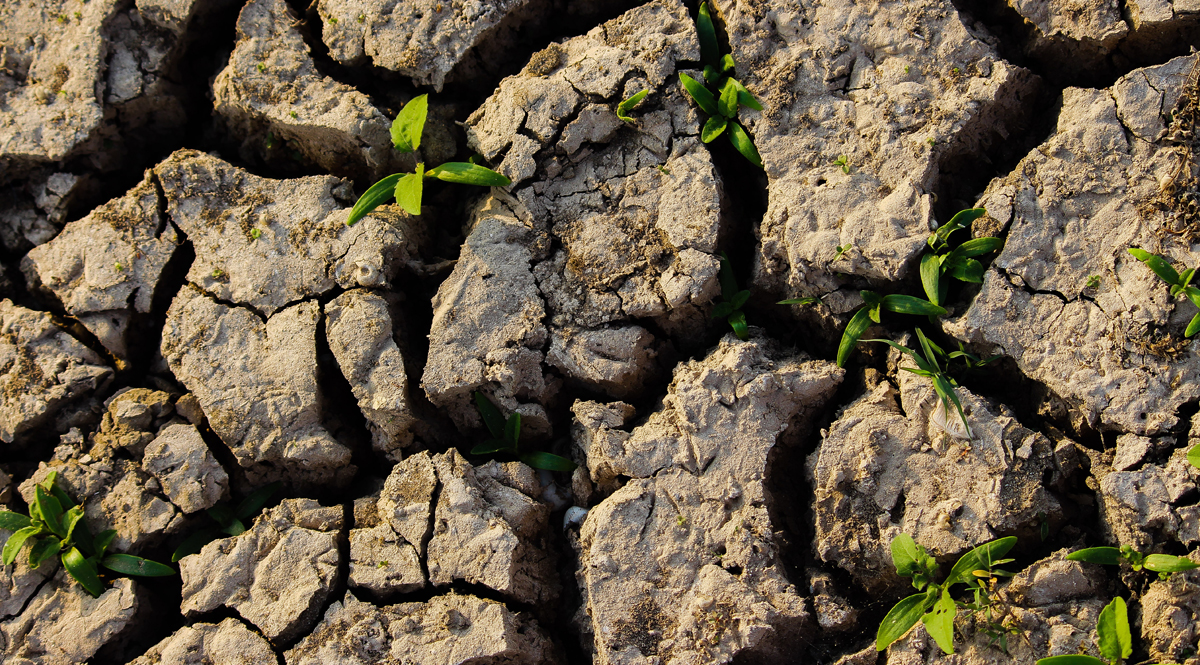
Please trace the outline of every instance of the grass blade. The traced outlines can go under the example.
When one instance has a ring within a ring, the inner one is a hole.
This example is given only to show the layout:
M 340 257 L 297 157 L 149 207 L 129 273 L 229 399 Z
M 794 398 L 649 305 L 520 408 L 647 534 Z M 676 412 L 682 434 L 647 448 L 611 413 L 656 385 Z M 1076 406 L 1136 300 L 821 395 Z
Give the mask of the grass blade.
M 66 538 L 66 533 L 62 523 L 63 508 L 57 499 L 52 496 L 40 485 L 35 485 L 35 492 L 34 503 L 43 520 L 51 532 L 61 538 Z
M 746 159 L 759 168 L 763 168 L 763 164 L 760 156 L 752 140 L 739 123 L 730 120 L 729 125 L 729 137 L 730 141 L 734 146 Z
M 869 307 L 861 307 L 849 321 L 841 339 L 837 355 L 837 363 L 838 367 L 844 367 L 846 361 L 853 351 L 860 337 L 870 325 Z
M 629 111 L 636 107 L 649 93 L 649 90 L 642 90 L 619 103 L 616 114 L 619 119 L 626 122 L 635 122 L 634 118 L 628 116 Z
M 710 115 L 718 115 L 718 113 L 716 101 L 711 92 L 703 85 L 693 79 L 685 73 L 680 73 L 680 79 L 685 89 L 702 111 Z
M 174 575 L 176 571 L 171 567 L 161 563 L 128 554 L 112 554 L 103 558 L 100 563 L 104 567 L 123 574 L 146 577 L 160 577 Z
M 577 465 L 570 460 L 560 456 L 549 453 L 541 452 L 534 452 L 520 455 L 521 461 L 532 468 L 552 471 L 573 472 Z
M 946 309 L 926 300 L 906 295 L 893 294 L 882 297 L 882 307 L 890 312 L 926 316 L 941 316 L 947 314 Z
M 994 237 L 982 237 L 966 241 L 959 246 L 955 251 L 965 257 L 973 257 L 985 254 L 1001 249 L 1004 243 L 1002 239 Z
M 1035 665 L 1108 665 L 1103 661 L 1092 656 L 1080 654 L 1068 654 L 1043 658 L 1036 661 Z
M 707 1 L 703 0 L 700 4 L 696 25 L 697 32 L 700 44 L 702 62 L 716 67 L 720 66 L 720 58 L 719 47 L 713 22 Z
M 398 182 L 405 174 L 393 174 L 385 177 L 370 187 L 359 199 L 354 205 L 346 222 L 347 226 L 351 226 L 375 209 L 393 197 Z
M 511 184 L 511 179 L 497 172 L 477 164 L 461 162 L 447 162 L 424 173 L 426 177 L 435 177 L 440 180 L 448 182 L 482 186 L 506 186 Z
M 498 440 L 504 440 L 504 430 L 506 426 L 506 422 L 500 410 L 484 395 L 480 391 L 475 391 L 473 395 L 476 406 L 486 427 L 493 437 Z
M 509 443 L 498 439 L 490 439 L 471 448 L 470 455 L 487 455 L 499 452 L 513 452 Z

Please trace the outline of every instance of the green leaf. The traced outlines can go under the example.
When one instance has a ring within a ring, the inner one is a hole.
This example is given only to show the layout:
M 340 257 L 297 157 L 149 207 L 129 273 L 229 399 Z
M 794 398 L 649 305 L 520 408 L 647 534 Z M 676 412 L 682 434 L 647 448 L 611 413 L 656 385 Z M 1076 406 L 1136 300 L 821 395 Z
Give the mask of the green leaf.
M 76 529 L 81 523 L 84 513 L 81 506 L 73 506 L 64 514 L 63 521 L 63 526 L 66 532 L 64 540 L 70 542 L 75 534 Z
M 109 569 L 123 574 L 146 577 L 160 577 L 173 575 L 177 572 L 171 567 L 161 563 L 128 554 L 112 554 L 105 557 L 100 561 L 101 565 Z
M 1001 249 L 1004 243 L 1002 239 L 994 237 L 982 237 L 966 241 L 959 246 L 955 251 L 960 255 L 966 257 L 973 257 L 985 254 Z
M 1144 263 L 1157 275 L 1164 281 L 1172 285 L 1181 285 L 1180 277 L 1173 267 L 1163 258 L 1145 251 L 1139 248 L 1128 248 L 1128 252 L 1140 261 Z
M 736 293 L 739 291 L 731 263 L 727 254 L 723 250 L 720 254 L 719 282 L 721 287 L 721 294 L 723 299 L 727 302 L 731 302 Z
M 351 226 L 375 209 L 393 197 L 397 183 L 404 174 L 393 174 L 385 177 L 370 187 L 359 199 L 354 205 L 346 222 L 347 226 Z
M 1114 547 L 1094 547 L 1079 550 L 1068 554 L 1065 558 L 1068 560 L 1107 565 L 1119 565 L 1121 558 L 1121 554 L 1119 549 Z
M 505 424 L 504 439 L 514 450 L 518 450 L 518 445 L 521 426 L 521 417 L 520 413 L 514 412 L 508 418 Z
M 967 435 L 971 436 L 971 430 L 966 418 L 959 399 L 954 390 L 953 386 L 943 373 L 938 372 L 933 378 L 933 386 L 944 407 L 948 413 L 951 405 L 953 405 L 960 417 L 964 425 Z
M 397 182 L 395 193 L 397 202 L 407 213 L 418 217 L 421 213 L 421 207 L 424 169 L 423 164 L 418 163 L 416 173 L 406 175 Z
M 243 522 L 239 519 L 235 518 L 228 524 L 222 528 L 222 532 L 232 537 L 238 536 L 246 531 L 246 528 Z
M 497 439 L 489 439 L 471 448 L 470 455 L 488 455 L 500 452 L 514 452 L 511 446 L 508 442 Z
M 15 531 L 31 526 L 31 521 L 29 517 L 18 513 L 6 511 L 0 511 L 0 529 Z
M 1080 654 L 1069 654 L 1049 657 L 1040 659 L 1036 661 L 1035 665 L 1109 665 L 1101 660 L 1092 656 Z
M 721 72 L 726 73 L 732 72 L 735 70 L 736 66 L 735 62 L 731 54 L 726 54 L 721 57 L 720 64 Z
M 101 596 L 104 590 L 94 565 L 80 553 L 77 548 L 73 547 L 62 555 L 61 560 L 68 573 L 91 595 L 97 598 Z
M 1132 650 L 1132 644 L 1126 604 L 1122 598 L 1117 597 L 1101 611 L 1097 625 L 1099 652 L 1111 662 L 1130 657 Z
M 394 146 L 401 152 L 411 153 L 419 149 L 424 126 L 426 121 L 428 109 L 428 95 L 423 94 L 414 98 L 407 103 L 397 116 L 391 127 L 391 135 Z
M 15 531 L 7 540 L 0 555 L 0 559 L 4 565 L 9 565 L 13 563 L 27 539 L 35 537 L 43 531 L 38 527 L 32 526 L 28 526 Z
M 52 472 L 43 483 L 46 490 L 58 501 L 64 512 L 77 504 L 59 487 L 53 481 L 53 477 L 56 477 L 57 472 Z
M 727 317 L 727 321 L 738 338 L 743 341 L 748 340 L 748 327 L 744 311 L 735 311 Z
M 476 390 L 473 394 L 475 403 L 478 411 L 487 429 L 495 439 L 503 440 L 506 422 L 500 410 L 484 395 Z
M 849 321 L 841 339 L 837 355 L 837 366 L 843 367 L 861 336 L 870 325 L 869 307 L 864 307 L 859 309 Z
M 729 137 L 730 141 L 734 146 L 746 159 L 759 168 L 763 168 L 763 164 L 760 156 L 753 142 L 741 125 L 733 121 L 729 121 Z
M 752 293 L 748 290 L 742 290 L 734 294 L 730 302 L 733 305 L 734 309 L 738 309 L 742 308 L 749 298 Z
M 217 538 L 220 533 L 218 529 L 209 527 L 195 532 L 184 539 L 172 555 L 171 562 L 177 562 L 184 557 L 201 551 L 203 547 Z
M 716 101 L 711 92 L 700 83 L 693 79 L 685 73 L 680 73 L 680 79 L 685 89 L 702 111 L 710 115 L 717 115 L 718 113 Z
M 882 297 L 882 307 L 889 311 L 904 314 L 936 316 L 941 316 L 947 314 L 946 309 L 926 300 L 906 295 L 893 294 Z
M 731 80 L 737 88 L 738 92 L 738 101 L 740 105 L 758 111 L 764 110 L 762 106 L 752 93 L 751 94 L 740 81 L 731 77 Z
M 219 503 L 206 510 L 207 514 L 222 527 L 229 527 L 237 518 L 232 508 L 224 503 Z
M 424 173 L 425 177 L 434 177 L 440 180 L 448 182 L 481 186 L 494 186 L 503 187 L 511 184 L 511 179 L 495 171 L 476 164 L 461 162 L 447 162 Z
M 922 258 L 920 264 L 920 273 L 922 285 L 925 292 L 930 303 L 936 305 L 940 304 L 938 289 L 938 282 L 941 275 L 941 261 L 938 255 L 930 253 L 926 253 Z
M 619 119 L 626 122 L 634 122 L 634 118 L 628 116 L 629 111 L 636 107 L 649 93 L 649 90 L 643 90 L 618 103 L 616 115 Z
M 31 568 L 37 568 L 43 562 L 59 553 L 63 543 L 59 538 L 51 536 L 43 539 L 33 545 L 30 552 L 29 563 Z
M 1200 329 L 1200 313 L 1199 313 L 1193 317 L 1189 323 L 1185 331 L 1185 337 L 1189 338 L 1195 335 Z
M 984 271 L 983 265 L 978 261 L 974 259 L 966 259 L 961 263 L 954 265 L 949 272 L 953 277 L 964 282 L 977 283 L 981 283 Z
M 716 68 L 711 65 L 704 65 L 703 72 L 704 81 L 710 84 L 716 84 L 722 76 L 722 73 Z
M 907 597 L 898 602 L 887 614 L 881 622 L 877 631 L 876 642 L 876 651 L 883 651 L 891 644 L 905 635 L 921 618 L 921 617 L 934 602 L 929 593 L 919 593 Z
M 875 338 L 861 341 L 868 342 L 882 342 L 912 357 L 920 369 L 916 370 L 905 367 L 899 368 L 921 376 L 932 377 L 935 373 L 929 363 L 915 351 L 888 339 Z
M 717 38 L 707 1 L 702 0 L 696 22 L 696 27 L 700 45 L 702 61 L 715 67 L 720 64 L 720 56 Z
M 1200 443 L 1191 447 L 1187 452 L 1187 460 L 1193 467 L 1200 468 Z
M 65 537 L 66 533 L 61 521 L 63 509 L 58 500 L 52 496 L 40 485 L 35 485 L 35 493 L 34 502 L 40 514 L 50 531 L 61 538 Z
M 705 123 L 702 128 L 701 135 L 702 142 L 709 143 L 723 133 L 728 125 L 727 119 L 719 115 L 712 115 Z
M 95 556 L 99 557 L 102 556 L 118 533 L 113 528 L 102 532 L 95 538 L 94 542 Z
M 738 91 L 736 86 L 731 79 L 727 79 L 721 91 L 718 101 L 718 109 L 721 115 L 731 119 L 736 117 L 738 110 Z
M 1143 564 L 1145 568 L 1151 571 L 1161 573 L 1168 573 L 1181 572 L 1200 568 L 1200 564 L 1193 562 L 1187 557 L 1159 554 L 1151 554 L 1146 556 Z
M 534 452 L 520 455 L 521 461 L 532 468 L 552 471 L 573 472 L 577 465 L 570 460 L 560 456 L 543 452 Z
M 711 318 L 724 318 L 733 313 L 735 309 L 732 303 L 727 301 L 718 303 L 713 307 Z
M 995 562 L 1002 558 L 1017 543 L 1017 537 L 1009 536 L 980 545 L 962 556 L 952 569 L 944 584 L 945 587 L 962 582 L 976 570 L 987 570 Z
M 937 345 L 926 337 L 921 329 L 917 327 L 916 332 L 921 347 L 929 364 L 936 372 L 941 373 L 941 368 L 938 359 L 946 356 L 945 352 Z
M 1182 291 L 1186 296 L 1195 306 L 1200 307 L 1200 289 L 1189 285 L 1181 288 Z
M 283 487 L 282 481 L 276 481 L 256 490 L 245 497 L 237 506 L 233 511 L 233 516 L 239 519 L 246 519 L 256 514 L 270 499 L 273 495 Z
M 775 304 L 786 305 L 800 305 L 821 304 L 822 302 L 819 298 L 813 297 L 803 297 L 801 298 L 787 299 L 779 301 Z
M 919 546 L 909 534 L 901 533 L 891 540 L 890 549 L 892 560 L 897 572 L 900 576 L 909 577 L 917 568 L 918 558 L 920 554 Z
M 931 611 L 923 616 L 921 620 L 925 625 L 927 631 L 945 654 L 954 654 L 953 641 L 953 623 L 957 613 L 957 607 L 948 590 L 944 588 L 939 599 L 934 605 Z

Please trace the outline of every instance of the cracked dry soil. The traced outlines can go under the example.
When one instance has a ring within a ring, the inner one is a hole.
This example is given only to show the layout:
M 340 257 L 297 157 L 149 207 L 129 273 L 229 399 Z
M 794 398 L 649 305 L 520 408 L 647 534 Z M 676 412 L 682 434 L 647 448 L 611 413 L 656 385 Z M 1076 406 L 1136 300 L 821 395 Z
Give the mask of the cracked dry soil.
M 679 81 L 703 68 L 692 0 L 13 0 L 0 6 L 0 505 L 24 513 L 52 470 L 94 531 L 115 529 L 111 550 L 166 562 L 186 537 L 213 524 L 209 514 L 274 481 L 283 487 L 239 535 L 214 539 L 164 578 L 105 577 L 102 596 L 88 596 L 53 557 L 33 569 L 24 555 L 0 571 L 0 661 L 16 664 L 697 664 L 980 665 L 1096 651 L 1095 622 L 1112 596 L 1130 600 L 1135 661 L 1200 665 L 1200 571 L 1157 576 L 1067 561 L 1068 551 L 1102 544 L 1184 556 L 1200 543 L 1200 472 L 1185 457 L 1200 440 L 1200 351 L 1183 333 L 1194 310 L 1125 250 L 1141 246 L 1182 268 L 1200 266 L 1200 167 L 1196 155 L 1200 94 L 1200 4 L 1193 0 L 915 0 L 715 0 L 719 42 L 764 110 L 740 114 L 764 161 L 761 172 L 723 141 L 701 142 L 702 117 Z M 957 284 L 936 321 L 891 314 L 862 335 L 914 344 L 916 327 L 943 346 L 999 359 L 957 378 L 970 436 L 948 433 L 931 386 L 899 352 L 864 341 L 844 369 L 833 362 L 843 327 L 863 301 L 859 291 L 922 295 L 918 264 L 931 231 L 968 206 L 988 209 L 971 233 L 1005 239 L 978 284 Z M 1012 634 L 1004 651 L 964 611 L 957 622 L 958 654 L 945 656 L 921 626 L 879 653 L 874 630 L 910 584 L 893 569 L 888 543 L 909 533 L 946 567 L 971 548 L 1005 535 L 1019 538 L 1002 596 Z M 513 184 L 488 190 L 430 181 L 420 216 L 386 204 L 350 228 L 344 223 L 358 195 L 381 176 L 478 154 Z M 468 454 L 486 435 L 473 393 L 522 418 L 522 446 L 574 459 L 570 474 Z M 722 252 L 749 293 L 746 340 L 715 318 Z M 431 109 L 418 156 L 392 150 L 389 123 L 408 100 L 427 92 Z M 643 89 L 650 94 L 623 122 L 616 104 Z

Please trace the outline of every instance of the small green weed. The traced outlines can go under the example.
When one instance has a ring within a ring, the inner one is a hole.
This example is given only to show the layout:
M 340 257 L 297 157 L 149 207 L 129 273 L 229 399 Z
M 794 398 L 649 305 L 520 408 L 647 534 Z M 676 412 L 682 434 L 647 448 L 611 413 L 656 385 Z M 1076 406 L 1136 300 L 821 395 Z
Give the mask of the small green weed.
M 98 597 L 105 591 L 98 574 L 98 566 L 123 574 L 154 577 L 174 575 L 176 571 L 169 566 L 139 557 L 125 554 L 104 554 L 116 535 L 116 530 L 107 530 L 93 537 L 83 518 L 84 511 L 60 488 L 54 484 L 58 473 L 52 470 L 43 482 L 35 486 L 35 493 L 29 516 L 7 511 L 0 511 L 0 528 L 13 531 L 2 549 L 2 561 L 5 566 L 12 564 L 27 541 L 30 545 L 29 566 L 35 569 L 52 556 L 59 555 L 66 571 L 93 597 Z
M 249 234 L 252 239 L 255 240 L 259 239 L 261 237 L 262 233 L 261 229 L 255 228 L 250 230 Z
M 863 340 L 870 342 L 883 342 L 912 357 L 919 368 L 901 367 L 901 369 L 930 379 L 946 415 L 950 414 L 950 406 L 954 406 L 962 421 L 968 437 L 970 436 L 970 428 L 959 400 L 954 390 L 957 384 L 942 368 L 939 358 L 946 360 L 953 356 L 947 354 L 933 342 L 926 337 L 921 329 L 917 327 L 916 332 L 924 355 L 887 339 L 875 339 Z M 964 350 L 956 353 L 967 354 Z
M 121 262 L 116 262 L 114 266 L 115 270 L 119 272 L 124 271 L 125 267 L 123 263 Z
M 739 290 L 728 256 L 722 251 L 721 256 L 721 265 L 719 274 L 722 301 L 715 305 L 710 318 L 725 318 L 738 338 L 744 341 L 748 338 L 748 327 L 745 314 L 741 309 L 751 295 L 750 290 Z
M 696 26 L 701 48 L 701 58 L 706 63 L 703 71 L 706 83 L 713 87 L 713 92 L 686 74 L 680 73 L 680 79 L 685 89 L 700 109 L 710 116 L 702 127 L 701 138 L 704 143 L 709 143 L 728 130 L 727 135 L 731 143 L 746 159 L 759 168 L 763 167 L 762 160 L 752 140 L 736 119 L 740 108 L 749 108 L 760 111 L 764 108 L 735 76 L 735 62 L 730 54 L 721 55 L 709 6 L 707 0 L 701 0 Z
M 1144 263 L 1161 279 L 1170 285 L 1170 296 L 1175 297 L 1181 294 L 1185 295 L 1196 307 L 1200 308 L 1200 289 L 1190 284 L 1195 274 L 1195 269 L 1186 269 L 1182 274 L 1178 273 L 1165 258 L 1145 251 L 1139 248 L 1129 248 L 1128 252 L 1140 261 Z M 1190 321 L 1185 331 L 1185 337 L 1191 337 L 1200 331 L 1200 313 L 1197 313 Z
M 275 482 L 258 489 L 247 496 L 234 508 L 223 502 L 219 503 L 205 511 L 216 524 L 195 532 L 184 540 L 177 548 L 172 556 L 172 562 L 176 562 L 186 556 L 200 551 L 206 545 L 219 537 L 223 533 L 229 536 L 236 536 L 246 531 L 245 521 L 251 518 L 260 511 L 274 493 L 283 487 L 281 482 Z
M 1115 597 L 1100 613 L 1096 630 L 1098 639 L 1097 644 L 1103 659 L 1083 654 L 1074 654 L 1055 656 L 1037 660 L 1035 665 L 1117 665 L 1132 655 L 1132 635 L 1128 618 L 1127 605 L 1121 597 Z
M 634 118 L 628 116 L 628 113 L 634 108 L 649 94 L 649 90 L 642 90 L 619 103 L 617 109 L 616 114 L 619 119 L 626 122 L 635 122 Z
M 839 155 L 837 159 L 833 163 L 837 166 L 841 167 L 842 171 L 846 174 L 850 174 L 851 168 L 846 155 Z
M 881 311 L 889 311 L 895 313 L 928 316 L 941 316 L 947 313 L 945 309 L 929 301 L 911 296 L 896 294 L 883 295 L 867 290 L 863 290 L 859 293 L 865 302 L 850 319 L 840 342 L 837 357 L 837 365 L 843 368 L 859 339 L 872 322 L 881 323 Z M 787 300 L 784 304 L 790 304 Z
M 835 247 L 836 251 L 835 257 L 831 262 L 835 262 L 843 258 L 846 252 L 854 247 L 853 244 L 848 243 L 844 245 L 839 245 Z
M 1111 547 L 1096 547 L 1079 550 L 1066 555 L 1068 560 L 1107 565 L 1120 565 L 1123 561 L 1136 571 L 1146 570 L 1158 573 L 1161 579 L 1165 579 L 1175 572 L 1180 572 L 1200 568 L 1199 564 L 1186 557 L 1162 554 L 1143 554 L 1126 545 L 1119 548 Z
M 937 306 L 946 301 L 950 276 L 964 282 L 981 283 L 984 270 L 983 266 L 975 257 L 1000 249 L 1004 243 L 1000 238 L 988 237 L 970 239 L 951 249 L 949 239 L 957 230 L 969 230 L 972 222 L 987 213 L 983 207 L 960 211 L 946 224 L 940 227 L 928 238 L 927 243 L 932 251 L 923 256 L 920 265 L 922 285 L 930 302 Z
M 225 272 L 219 268 L 214 268 L 211 274 L 212 278 L 217 279 L 222 278 L 225 274 Z
M 484 186 L 506 186 L 512 183 L 510 179 L 490 169 L 471 162 L 449 162 L 426 171 L 423 163 L 417 163 L 415 174 L 391 174 L 374 184 L 361 196 L 352 209 L 346 224 L 352 225 L 394 196 L 398 204 L 409 214 L 420 215 L 424 178 L 435 178 L 448 182 Z M 404 106 L 392 124 L 391 135 L 394 147 L 401 152 L 414 154 L 419 148 L 428 110 L 427 95 L 419 95 Z
M 1011 536 L 980 545 L 961 557 L 942 584 L 933 581 L 938 568 L 937 561 L 908 535 L 902 533 L 894 538 L 890 547 L 893 562 L 899 575 L 911 578 L 913 587 L 920 591 L 901 600 L 889 611 L 878 628 L 876 639 L 876 650 L 882 651 L 902 637 L 919 621 L 923 622 L 928 633 L 946 654 L 953 654 L 954 621 L 959 608 L 985 613 L 985 619 L 990 625 L 994 618 L 991 614 L 997 602 L 990 597 L 994 591 L 996 578 L 1012 575 L 995 567 L 1013 561 L 1001 558 L 1016 544 L 1016 538 Z M 965 584 L 973 593 L 973 602 L 957 602 L 951 595 L 951 588 L 957 584 Z
M 521 423 L 520 413 L 512 413 L 506 421 L 499 409 L 483 394 L 477 391 L 473 395 L 476 406 L 485 425 L 493 438 L 487 440 L 474 447 L 471 451 L 471 455 L 485 455 L 500 453 L 512 455 L 532 468 L 554 471 L 571 472 L 577 467 L 573 462 L 560 456 L 544 452 L 525 453 L 520 451 L 519 442 Z
M 1101 278 L 1099 275 L 1089 275 L 1086 280 L 1085 287 L 1089 289 L 1095 289 L 1100 286 Z

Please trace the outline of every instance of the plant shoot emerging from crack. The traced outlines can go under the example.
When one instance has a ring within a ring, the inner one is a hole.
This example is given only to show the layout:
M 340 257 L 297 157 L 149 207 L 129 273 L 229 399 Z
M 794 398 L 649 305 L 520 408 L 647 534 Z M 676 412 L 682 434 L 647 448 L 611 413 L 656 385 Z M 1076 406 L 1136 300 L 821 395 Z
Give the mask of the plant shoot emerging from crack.
M 521 423 L 520 413 L 512 413 L 506 421 L 499 409 L 485 396 L 476 390 L 473 395 L 476 406 L 486 427 L 493 438 L 487 440 L 475 446 L 471 451 L 471 455 L 488 455 L 498 453 L 510 454 L 532 468 L 553 471 L 571 472 L 577 467 L 572 461 L 560 456 L 544 452 L 521 452 L 519 442 Z
M 226 502 L 220 502 L 205 511 L 216 524 L 195 532 L 184 540 L 177 548 L 172 556 L 172 562 L 176 562 L 186 556 L 198 552 L 207 544 L 218 538 L 223 533 L 230 537 L 239 535 L 246 530 L 244 522 L 259 512 L 268 501 L 282 486 L 282 482 L 274 482 L 249 494 L 235 507 L 231 508 Z
M 923 288 L 929 301 L 937 306 L 946 303 L 950 277 L 966 282 L 981 283 L 984 270 L 983 266 L 975 257 L 1001 249 L 1004 240 L 994 237 L 985 237 L 968 240 L 951 249 L 950 238 L 958 230 L 970 230 L 970 223 L 987 213 L 983 207 L 959 211 L 951 220 L 931 234 L 926 243 L 932 251 L 923 256 L 920 265 L 920 273 Z
M 1097 624 L 1097 645 L 1103 659 L 1083 654 L 1069 654 L 1039 659 L 1035 665 L 1118 665 L 1132 655 L 1132 635 L 1129 623 L 1127 605 L 1121 597 L 1115 597 L 1100 613 Z
M 1146 554 L 1136 551 L 1127 545 L 1119 548 L 1113 547 L 1096 547 L 1079 550 L 1069 554 L 1065 557 L 1069 560 L 1106 565 L 1119 565 L 1123 562 L 1127 564 L 1135 571 L 1146 570 L 1157 573 L 1161 579 L 1166 579 L 1173 573 L 1186 571 L 1200 568 L 1199 564 L 1186 557 L 1162 554 Z
M 406 174 L 400 173 L 387 176 L 373 185 L 361 196 L 352 209 L 346 224 L 352 225 L 394 196 L 398 204 L 411 215 L 420 215 L 424 178 L 435 178 L 448 182 L 484 186 L 506 186 L 512 183 L 510 179 L 490 169 L 471 162 L 448 162 L 427 171 L 423 163 L 416 164 L 416 173 Z M 420 95 L 407 103 L 398 114 L 391 127 L 391 136 L 394 147 L 402 153 L 414 153 L 419 149 L 428 111 L 428 95 Z
M 1156 275 L 1170 286 L 1170 296 L 1175 297 L 1181 294 L 1185 295 L 1196 307 L 1200 308 L 1200 288 L 1191 285 L 1195 272 L 1194 268 L 1187 269 L 1182 273 L 1178 273 L 1165 258 L 1145 251 L 1139 248 L 1129 248 L 1128 252 L 1138 260 L 1147 265 Z M 1200 331 L 1200 313 L 1196 313 L 1190 321 L 1185 331 L 1185 337 L 1190 338 Z
M 948 416 L 952 405 L 956 410 L 965 428 L 964 435 L 969 439 L 972 434 L 960 401 L 955 392 L 956 382 L 944 372 L 938 358 L 948 361 L 949 357 L 943 350 L 925 336 L 921 329 L 917 327 L 916 332 L 923 354 L 886 339 L 875 339 L 863 340 L 870 342 L 883 342 L 912 357 L 919 368 L 900 367 L 903 370 L 930 379 L 941 404 L 943 414 Z M 941 423 L 944 429 L 951 429 L 944 426 L 949 423 Z
M 115 530 L 107 530 L 93 537 L 83 518 L 84 511 L 55 482 L 58 473 L 52 470 L 43 482 L 35 485 L 35 492 L 28 516 L 13 512 L 0 511 L 0 528 L 12 531 L 5 543 L 0 557 L 5 566 L 12 564 L 26 543 L 30 543 L 29 566 L 35 568 L 57 554 L 68 574 L 92 596 L 98 598 L 104 593 L 104 587 L 99 577 L 98 568 L 103 567 L 122 574 L 153 577 L 174 575 L 176 571 L 169 566 L 139 557 L 126 554 L 105 554 L 116 534 Z
M 711 314 L 711 318 L 725 318 L 738 338 L 744 341 L 748 339 L 748 327 L 745 314 L 741 309 L 752 294 L 749 290 L 739 290 L 728 256 L 723 251 L 721 255 L 720 280 L 722 301 L 716 304 Z
M 649 90 L 642 90 L 619 103 L 616 114 L 619 119 L 625 122 L 635 122 L 635 119 L 629 116 L 628 113 L 639 104 L 649 94 Z

